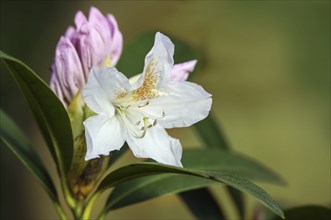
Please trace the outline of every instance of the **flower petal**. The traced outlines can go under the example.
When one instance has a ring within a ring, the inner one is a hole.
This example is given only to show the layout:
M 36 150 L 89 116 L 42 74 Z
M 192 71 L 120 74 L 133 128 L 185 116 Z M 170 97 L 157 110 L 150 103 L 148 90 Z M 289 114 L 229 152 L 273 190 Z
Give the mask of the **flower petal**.
M 118 69 L 111 67 L 113 68 L 102 68 L 100 69 L 96 68 L 92 68 L 87 83 L 82 92 L 83 96 L 83 99 L 88 106 L 95 112 L 99 114 L 108 114 L 110 117 L 114 115 L 115 110 L 111 102 L 117 97 L 119 93 L 125 92 L 129 90 L 130 85 L 127 78 L 121 73 L 116 70 Z
M 106 52 L 104 43 L 102 38 L 99 33 L 95 28 L 94 26 L 87 22 L 83 22 L 85 23 L 82 23 L 79 29 L 77 29 L 76 39 L 75 41 L 77 45 L 76 46 L 78 52 L 80 56 L 84 72 L 86 79 L 88 76 L 88 74 L 92 67 L 95 66 L 102 67 L 106 56 Z
M 186 127 L 191 125 L 203 119 L 208 115 L 211 108 L 212 101 L 211 94 L 207 93 L 202 87 L 194 83 L 185 81 L 186 82 L 176 82 L 170 81 L 165 88 L 167 94 L 156 98 L 151 100 L 149 100 L 149 104 L 139 109 L 145 112 L 151 117 L 158 118 L 157 123 L 166 128 L 181 127 Z
M 186 81 L 189 75 L 194 69 L 197 62 L 197 60 L 192 60 L 183 63 L 177 64 L 174 65 L 171 74 L 171 80 L 179 82 Z
M 181 167 L 183 167 L 181 163 L 182 151 L 182 147 L 179 140 L 173 138 L 168 135 L 164 128 L 158 125 L 155 125 L 147 130 L 146 135 L 142 138 L 135 138 L 131 135 L 127 135 L 126 140 L 130 148 L 135 156 L 139 158 L 150 158 L 160 163 Z
M 89 13 L 89 22 L 98 32 L 102 39 L 104 43 L 105 47 L 109 47 L 109 45 L 111 37 L 107 19 L 106 18 L 97 8 L 93 7 L 91 7 Z
M 111 39 L 112 39 L 110 44 L 109 47 L 110 50 L 109 50 L 111 62 L 114 66 L 116 65 L 121 55 L 123 47 L 123 39 L 122 34 L 119 29 L 118 26 L 117 22 L 115 18 L 112 14 L 108 14 L 107 17 L 108 24 L 110 28 Z
M 88 160 L 99 157 L 99 155 L 109 155 L 109 151 L 119 150 L 123 146 L 124 142 L 122 135 L 122 129 L 120 124 L 116 117 L 112 117 L 110 118 L 104 115 L 93 116 L 88 118 L 84 123 L 85 129 L 85 133 L 87 145 L 87 152 L 84 160 Z
M 69 26 L 66 31 L 64 35 L 66 37 L 70 39 L 71 40 L 74 36 L 76 34 L 76 30 L 73 28 L 75 27 Z
M 87 20 L 84 14 L 80 11 L 79 10 L 76 14 L 74 19 L 76 27 L 79 28 L 80 28 L 80 27 L 83 23 L 87 22 Z
M 68 38 L 64 37 L 61 37 L 56 49 L 55 61 L 52 69 L 53 73 L 54 77 L 52 75 L 52 84 L 56 84 L 61 87 L 63 101 L 69 103 L 71 99 L 75 96 L 80 88 L 85 84 L 85 80 L 83 74 L 82 66 L 77 53 L 74 47 Z M 53 81 L 57 79 L 57 82 Z M 56 90 L 54 91 L 58 94 Z
M 177 64 L 174 65 L 172 71 L 171 70 L 170 80 L 179 82 L 186 81 L 190 73 L 193 72 L 194 69 L 197 62 L 197 60 L 192 60 L 183 63 Z M 138 74 L 130 78 L 129 79 L 130 84 L 133 85 L 138 81 L 141 76 L 141 74 Z
M 159 32 L 156 33 L 154 45 L 150 52 L 146 56 L 144 69 L 142 74 L 138 81 L 133 85 L 133 90 L 138 90 L 139 94 L 142 90 L 144 94 L 149 93 L 149 94 L 153 93 L 149 90 L 153 90 L 162 87 L 162 85 L 167 83 L 170 79 L 171 70 L 172 70 L 174 62 L 173 58 L 174 52 L 174 45 L 169 38 Z M 146 98 L 151 98 L 150 96 Z
M 60 80 L 59 82 L 58 77 L 55 71 L 57 70 L 55 69 L 54 65 L 52 65 L 52 71 L 53 73 L 50 80 L 50 86 L 51 88 L 63 104 L 66 108 L 68 104 L 66 102 L 63 96 L 62 89 L 60 84 Z

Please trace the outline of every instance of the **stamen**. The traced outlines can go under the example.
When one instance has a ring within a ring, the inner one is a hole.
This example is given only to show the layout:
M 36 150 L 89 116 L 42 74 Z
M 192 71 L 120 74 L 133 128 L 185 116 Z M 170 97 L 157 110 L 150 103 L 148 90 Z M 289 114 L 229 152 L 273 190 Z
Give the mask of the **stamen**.
M 149 105 L 149 101 L 147 101 L 143 104 L 138 106 L 138 108 L 141 108 L 146 106 Z
M 134 122 L 127 117 L 126 110 L 128 108 L 124 108 L 120 106 L 117 106 L 116 109 L 121 118 L 126 126 L 128 130 L 131 134 L 133 136 L 136 138 L 143 138 L 145 135 L 147 131 L 147 129 L 151 127 L 153 125 L 148 125 L 148 121 L 149 119 L 148 117 L 144 117 L 143 120 L 143 122 L 144 126 L 139 129 L 139 127 L 138 127 L 141 123 L 142 121 L 138 121 Z
M 144 119 L 144 128 L 141 138 L 143 138 L 145 136 L 146 132 L 149 127 L 148 126 L 148 118 L 146 117 L 144 117 L 143 121 Z

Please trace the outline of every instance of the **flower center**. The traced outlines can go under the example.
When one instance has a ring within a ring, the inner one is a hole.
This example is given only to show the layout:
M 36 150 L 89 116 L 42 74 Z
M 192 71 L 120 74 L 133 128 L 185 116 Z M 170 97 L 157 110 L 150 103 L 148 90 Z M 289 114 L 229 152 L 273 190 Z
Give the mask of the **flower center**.
M 157 85 L 159 81 L 159 72 L 156 71 L 156 69 L 153 59 L 148 65 L 145 71 L 144 80 L 139 88 L 129 91 L 125 89 L 119 90 L 115 96 L 116 97 L 112 104 L 114 105 L 117 114 L 125 125 L 129 133 L 133 136 L 137 138 L 143 138 L 147 131 L 147 129 L 153 126 L 157 123 L 158 120 L 147 117 L 144 113 L 143 108 L 149 104 L 149 100 L 156 98 L 161 95 L 168 95 L 157 90 Z
M 117 116 L 120 117 L 127 130 L 133 137 L 138 138 L 142 138 L 146 135 L 147 129 L 151 127 L 156 124 L 156 120 L 154 120 L 144 116 L 139 112 L 134 110 L 134 109 L 135 108 L 130 105 L 124 107 L 120 105 L 116 105 L 115 107 Z

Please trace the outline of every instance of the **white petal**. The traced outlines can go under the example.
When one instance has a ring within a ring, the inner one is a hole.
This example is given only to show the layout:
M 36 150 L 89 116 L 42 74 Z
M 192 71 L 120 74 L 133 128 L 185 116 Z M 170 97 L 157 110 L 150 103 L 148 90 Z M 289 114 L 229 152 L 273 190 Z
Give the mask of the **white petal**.
M 99 157 L 99 155 L 109 155 L 109 151 L 119 150 L 123 146 L 124 142 L 122 135 L 122 129 L 119 122 L 115 116 L 110 118 L 104 115 L 93 116 L 88 118 L 84 123 L 85 129 L 85 133 L 87 145 L 87 152 L 84 160 L 88 160 Z
M 111 102 L 112 102 L 118 93 L 127 91 L 130 86 L 127 78 L 121 73 L 116 70 L 118 69 L 111 67 L 113 68 L 104 68 L 100 69 L 96 68 L 92 68 L 86 85 L 83 90 L 83 98 L 86 104 L 95 112 L 99 114 L 106 114 L 110 117 L 114 115 L 114 108 Z
M 207 117 L 211 108 L 212 101 L 211 94 L 207 93 L 202 87 L 194 83 L 190 82 L 176 82 L 170 81 L 166 87 L 167 95 L 160 96 L 154 99 L 149 100 L 149 104 L 140 109 L 141 111 L 145 111 L 148 116 L 158 118 L 158 124 L 166 128 L 181 127 L 186 127 L 191 125 Z
M 166 83 L 170 80 L 170 76 L 173 66 L 174 62 L 173 58 L 174 52 L 174 45 L 168 37 L 158 32 L 155 37 L 154 46 L 146 56 L 145 59 L 145 64 L 144 68 L 143 73 L 135 85 L 134 83 L 133 89 L 136 89 L 142 86 L 144 81 L 148 80 L 153 78 L 157 80 L 150 80 L 153 84 L 152 86 L 150 81 L 149 84 L 151 88 L 157 88 L 161 87 L 165 83 Z
M 168 135 L 164 128 L 160 126 L 156 125 L 148 129 L 146 135 L 142 138 L 134 138 L 133 136 L 127 135 L 126 140 L 130 148 L 135 156 L 139 158 L 150 158 L 160 163 L 181 167 L 183 167 L 181 163 L 182 151 L 182 147 L 179 140 L 173 138 Z
M 197 60 L 191 60 L 183 63 L 175 64 L 172 69 L 170 77 L 171 81 L 175 81 L 179 82 L 186 81 L 190 73 L 193 72 L 197 62 Z M 141 76 L 141 74 L 138 74 L 130 78 L 129 79 L 129 83 L 132 85 L 134 85 L 138 80 Z
M 132 86 L 133 85 L 138 81 L 141 76 L 141 74 L 138 74 L 130 78 L 129 77 L 129 82 Z

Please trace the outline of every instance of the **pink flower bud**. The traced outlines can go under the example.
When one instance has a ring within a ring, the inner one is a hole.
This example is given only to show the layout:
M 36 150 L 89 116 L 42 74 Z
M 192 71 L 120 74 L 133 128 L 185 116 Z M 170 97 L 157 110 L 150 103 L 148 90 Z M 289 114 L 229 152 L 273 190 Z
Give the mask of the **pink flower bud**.
M 57 46 L 54 62 L 52 66 L 52 75 L 50 84 L 52 89 L 66 106 L 70 103 L 72 99 L 77 93 L 85 85 L 90 69 L 94 66 L 102 67 L 107 66 L 114 66 L 118 61 L 122 51 L 123 38 L 116 21 L 112 14 L 105 16 L 95 7 L 90 8 L 88 20 L 81 11 L 77 12 L 75 18 L 75 27 L 69 27 L 66 31 L 64 36 L 60 40 Z
M 75 48 L 67 37 L 61 37 L 61 38 L 57 46 L 56 54 L 54 63 L 52 67 L 52 71 L 53 73 L 51 78 L 50 85 L 53 90 L 58 96 L 64 104 L 70 103 L 70 101 L 76 94 L 83 85 L 85 85 L 85 77 L 84 77 L 81 63 L 79 57 Z
M 171 80 L 174 81 L 183 82 L 181 81 L 186 81 L 189 75 L 194 69 L 197 62 L 197 60 L 192 60 L 183 63 L 177 64 L 174 65 L 171 74 Z

